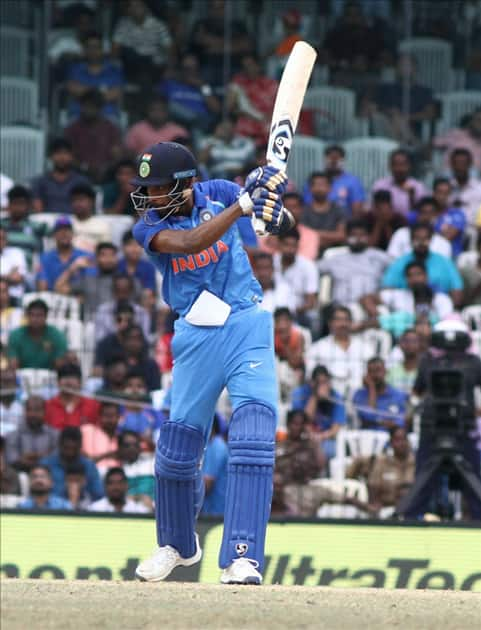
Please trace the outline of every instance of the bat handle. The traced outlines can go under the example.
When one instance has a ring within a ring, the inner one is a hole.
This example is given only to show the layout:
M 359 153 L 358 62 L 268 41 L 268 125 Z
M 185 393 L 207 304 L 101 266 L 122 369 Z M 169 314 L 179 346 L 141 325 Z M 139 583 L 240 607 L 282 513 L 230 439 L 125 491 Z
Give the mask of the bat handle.
M 257 236 L 264 236 L 267 234 L 266 225 L 264 221 L 254 215 L 252 215 L 252 222 L 254 230 Z

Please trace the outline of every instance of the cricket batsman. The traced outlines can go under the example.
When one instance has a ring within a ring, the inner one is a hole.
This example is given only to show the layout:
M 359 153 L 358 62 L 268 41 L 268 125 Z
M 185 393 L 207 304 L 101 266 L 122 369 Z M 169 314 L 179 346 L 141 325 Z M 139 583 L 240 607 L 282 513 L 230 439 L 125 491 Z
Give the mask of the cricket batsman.
M 139 159 L 132 198 L 140 217 L 133 230 L 134 235 L 162 275 L 164 299 L 178 315 L 172 345 L 174 364 L 170 420 L 161 427 L 155 458 L 157 550 L 137 567 L 136 574 L 140 580 L 156 582 L 165 579 L 176 566 L 189 566 L 199 561 L 202 553 L 194 526 L 203 500 L 201 462 L 211 429 L 216 403 L 223 388 L 227 386 L 233 410 L 228 436 L 229 460 L 223 537 L 219 559 L 223 584 L 261 584 L 266 530 L 271 505 L 276 423 L 277 388 L 275 370 L 271 313 L 259 309 L 262 293 L 242 245 L 236 223 L 243 217 L 254 215 L 265 222 L 267 231 L 275 234 L 291 226 L 291 221 L 280 200 L 288 180 L 283 172 L 273 167 L 257 168 L 249 175 L 243 188 L 223 179 L 194 184 L 197 166 L 194 156 L 181 144 L 165 142 L 147 148 Z

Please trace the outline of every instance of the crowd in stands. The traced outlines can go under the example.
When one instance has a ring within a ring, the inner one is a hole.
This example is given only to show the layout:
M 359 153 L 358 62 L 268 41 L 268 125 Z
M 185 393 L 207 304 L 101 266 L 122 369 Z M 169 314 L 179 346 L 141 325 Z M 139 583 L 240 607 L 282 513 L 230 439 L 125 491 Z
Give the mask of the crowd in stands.
M 57 4 L 49 57 L 51 75 L 66 115 L 65 126 L 49 139 L 46 170 L 18 183 L 2 173 L 2 218 L 0 226 L 0 434 L 0 506 L 27 509 L 152 513 L 154 497 L 153 466 L 156 434 L 169 415 L 172 362 L 171 341 L 175 317 L 162 299 L 162 279 L 130 231 L 137 219 L 130 196 L 137 154 L 153 142 L 174 141 L 187 145 L 199 159 L 198 179 L 227 178 L 241 185 L 249 170 L 264 163 L 270 116 L 283 61 L 302 34 L 306 16 L 294 7 L 277 16 L 270 49 L 259 56 L 248 21 L 224 19 L 225 2 L 212 0 L 190 29 L 177 13 L 145 0 L 114 3 L 111 31 L 99 22 L 99 3 Z M 421 126 L 436 120 L 439 110 L 433 90 L 416 82 L 416 60 L 398 50 L 383 14 L 387 1 L 364 11 L 360 3 L 332 3 L 339 16 L 317 44 L 320 64 L 329 68 L 332 85 L 349 86 L 357 94 L 359 114 L 367 120 L 373 134 L 397 140 L 403 145 L 390 153 L 383 176 L 367 188 L 358 173 L 348 171 L 342 138 L 326 145 L 323 160 L 301 181 L 290 180 L 284 203 L 297 220 L 297 227 L 279 237 L 256 238 L 252 232 L 240 233 L 265 296 L 261 307 L 273 313 L 279 395 L 279 425 L 272 510 L 274 516 L 322 516 L 325 505 L 341 505 L 351 510 L 344 515 L 388 517 L 414 480 L 417 367 L 429 349 L 432 326 L 447 318 L 463 320 L 473 336 L 472 353 L 481 354 L 481 103 L 454 128 L 424 143 Z M 227 471 L 228 395 L 222 395 L 202 464 L 206 491 L 204 514 L 222 514 Z M 355 429 L 382 445 L 370 454 L 351 451 L 339 472 L 340 435 Z M 302 134 L 317 135 L 314 116 L 305 111 L 300 122 Z M 479 88 L 479 58 L 467 59 L 470 85 Z M 230 65 L 227 74 L 223 63 L 226 32 L 229 36 Z M 411 81 L 407 112 L 404 106 L 403 81 Z M 432 165 L 432 177 L 426 176 L 425 164 Z

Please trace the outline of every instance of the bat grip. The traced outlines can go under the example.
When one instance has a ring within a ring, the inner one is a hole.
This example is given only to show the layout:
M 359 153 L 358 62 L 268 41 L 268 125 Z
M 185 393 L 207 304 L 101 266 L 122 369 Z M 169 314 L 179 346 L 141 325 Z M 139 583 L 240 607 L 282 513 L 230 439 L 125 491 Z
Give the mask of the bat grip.
M 254 230 L 257 236 L 265 236 L 267 233 L 266 226 L 265 222 L 261 219 L 253 215 L 252 218 L 252 222 Z

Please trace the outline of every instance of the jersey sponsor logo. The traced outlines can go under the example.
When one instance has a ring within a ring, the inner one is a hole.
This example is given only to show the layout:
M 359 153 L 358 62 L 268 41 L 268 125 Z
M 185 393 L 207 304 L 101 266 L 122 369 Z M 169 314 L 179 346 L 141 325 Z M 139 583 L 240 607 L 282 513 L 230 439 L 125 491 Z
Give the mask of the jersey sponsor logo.
M 213 245 L 208 248 L 203 250 L 197 254 L 193 255 L 172 257 L 171 262 L 174 274 L 187 271 L 194 271 L 197 269 L 205 267 L 211 263 L 218 263 L 221 255 L 230 249 L 221 239 Z

